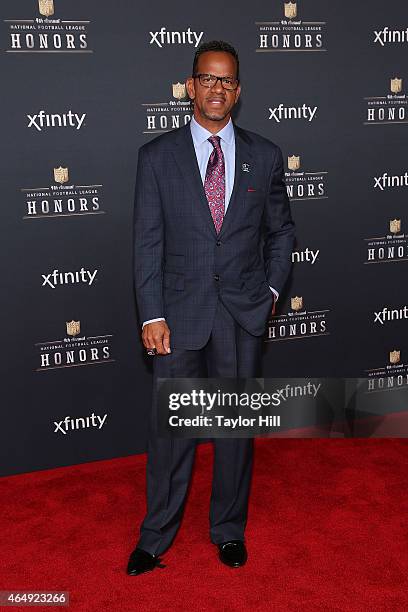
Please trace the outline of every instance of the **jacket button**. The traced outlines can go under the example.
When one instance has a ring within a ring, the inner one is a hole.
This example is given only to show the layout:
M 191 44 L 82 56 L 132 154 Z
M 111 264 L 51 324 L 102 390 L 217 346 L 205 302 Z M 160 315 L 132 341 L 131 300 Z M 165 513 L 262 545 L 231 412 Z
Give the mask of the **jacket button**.
M 221 244 L 220 240 L 219 242 L 218 240 L 216 243 L 217 246 L 220 246 Z
M 221 280 L 220 279 L 220 276 L 217 274 L 214 275 L 214 280 L 217 281 Z

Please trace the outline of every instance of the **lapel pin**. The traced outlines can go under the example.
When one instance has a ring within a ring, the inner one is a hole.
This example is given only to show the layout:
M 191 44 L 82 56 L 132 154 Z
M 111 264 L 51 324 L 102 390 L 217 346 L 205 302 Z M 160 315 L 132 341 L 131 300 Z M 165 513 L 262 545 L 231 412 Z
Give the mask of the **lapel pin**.
M 242 171 L 245 172 L 249 172 L 250 170 L 250 165 L 247 163 L 243 163 L 242 166 Z

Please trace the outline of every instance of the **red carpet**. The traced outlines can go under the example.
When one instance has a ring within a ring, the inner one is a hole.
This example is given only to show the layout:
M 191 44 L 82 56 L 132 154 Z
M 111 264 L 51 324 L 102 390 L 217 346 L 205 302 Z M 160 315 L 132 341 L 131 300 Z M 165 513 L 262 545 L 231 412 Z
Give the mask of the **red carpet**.
M 144 514 L 145 455 L 40 472 L 0 479 L 1 503 L 1 589 L 66 590 L 70 592 L 70 611 L 127 612 L 230 610 L 322 611 L 408 611 L 408 527 L 407 523 L 408 440 L 307 440 L 265 439 L 256 441 L 255 465 L 247 537 L 249 559 L 245 568 L 229 569 L 218 562 L 215 548 L 208 540 L 208 507 L 213 446 L 209 442 L 198 447 L 196 467 L 183 523 L 175 542 L 163 558 L 168 567 L 137 577 L 128 577 L 124 572 L 128 555 L 136 542 L 138 525 Z

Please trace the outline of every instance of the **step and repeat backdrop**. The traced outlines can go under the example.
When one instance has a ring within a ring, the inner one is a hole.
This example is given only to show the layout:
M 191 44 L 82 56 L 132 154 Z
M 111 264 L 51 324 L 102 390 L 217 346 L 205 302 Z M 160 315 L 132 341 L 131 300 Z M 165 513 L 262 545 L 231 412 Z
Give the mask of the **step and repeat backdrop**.
M 1 337 L 2 373 L 1 474 L 9 474 L 143 452 L 146 445 L 146 426 L 151 397 L 151 363 L 142 348 L 132 280 L 132 216 L 138 148 L 145 142 L 190 121 L 192 111 L 183 85 L 191 70 L 194 52 L 201 42 L 223 38 L 239 51 L 243 92 L 234 119 L 241 126 L 266 136 L 281 147 L 286 165 L 286 183 L 298 237 L 293 257 L 293 273 L 278 303 L 277 313 L 265 327 L 264 376 L 368 376 L 373 389 L 408 382 L 407 196 L 408 190 L 407 136 L 408 132 L 408 9 L 402 0 L 386 5 L 379 0 L 366 3 L 314 0 L 287 2 L 280 0 L 220 3 L 216 0 L 194 5 L 185 0 L 138 3 L 131 0 L 19 0 L 1 3 L 1 95 L 2 332 Z

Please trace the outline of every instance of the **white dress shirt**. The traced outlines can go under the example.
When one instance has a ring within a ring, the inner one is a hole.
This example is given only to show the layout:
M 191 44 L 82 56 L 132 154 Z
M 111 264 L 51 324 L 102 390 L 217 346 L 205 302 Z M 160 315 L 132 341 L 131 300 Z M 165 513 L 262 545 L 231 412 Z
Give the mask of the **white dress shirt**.
M 192 117 L 190 123 L 190 127 L 199 170 L 203 184 L 204 184 L 207 167 L 210 155 L 214 149 L 213 145 L 209 142 L 208 138 L 217 134 L 220 138 L 220 144 L 224 156 L 225 170 L 225 202 L 224 207 L 226 212 L 233 191 L 235 172 L 235 134 L 233 124 L 231 119 L 220 131 L 215 134 L 212 133 L 202 126 Z M 143 322 L 142 328 L 149 323 L 164 320 L 163 316 Z M 276 301 L 279 295 L 275 288 L 269 287 L 275 296 Z

